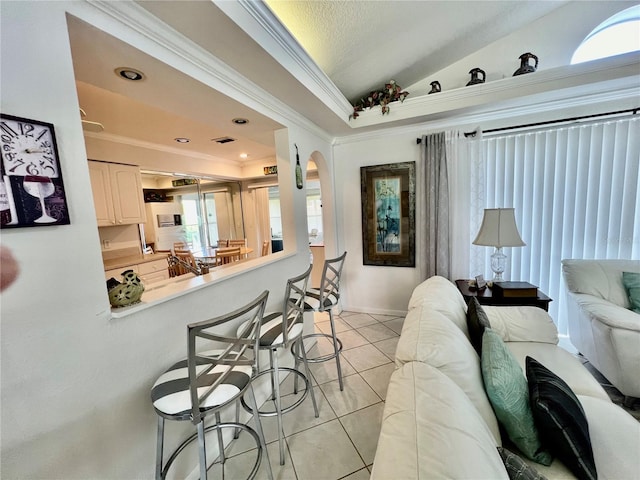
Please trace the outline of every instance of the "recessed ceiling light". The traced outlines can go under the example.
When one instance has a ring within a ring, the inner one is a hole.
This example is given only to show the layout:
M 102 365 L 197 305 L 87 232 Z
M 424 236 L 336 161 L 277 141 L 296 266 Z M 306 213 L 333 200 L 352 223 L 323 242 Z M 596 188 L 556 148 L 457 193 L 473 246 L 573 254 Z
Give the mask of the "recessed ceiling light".
M 240 159 L 241 158 L 245 159 L 249 157 L 250 156 L 246 153 L 241 153 L 240 155 Z
M 124 67 L 119 68 L 115 69 L 115 73 L 121 77 L 127 80 L 134 81 L 139 81 L 144 79 L 145 75 L 141 72 L 132 68 Z
M 180 137 L 173 139 L 178 143 L 189 143 L 190 141 L 190 139 L 182 137 Z
M 244 125 L 249 123 L 249 120 L 244 118 L 235 118 L 231 121 L 235 124 L 238 125 Z

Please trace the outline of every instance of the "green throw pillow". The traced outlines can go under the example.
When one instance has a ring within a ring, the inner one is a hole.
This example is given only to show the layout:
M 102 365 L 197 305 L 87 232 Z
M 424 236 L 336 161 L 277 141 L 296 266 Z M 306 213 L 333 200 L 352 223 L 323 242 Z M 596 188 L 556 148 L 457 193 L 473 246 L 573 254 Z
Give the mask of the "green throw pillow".
M 529 401 L 529 391 L 527 381 L 523 372 L 517 361 L 497 333 L 488 327 L 484 332 L 482 346 L 481 366 L 486 392 L 498 420 L 505 430 L 509 438 L 527 458 L 544 465 L 550 465 L 552 458 L 548 452 L 542 449 Z
M 623 272 L 623 283 L 628 295 L 631 306 L 631 310 L 635 312 L 640 314 L 640 273 L 627 272 Z

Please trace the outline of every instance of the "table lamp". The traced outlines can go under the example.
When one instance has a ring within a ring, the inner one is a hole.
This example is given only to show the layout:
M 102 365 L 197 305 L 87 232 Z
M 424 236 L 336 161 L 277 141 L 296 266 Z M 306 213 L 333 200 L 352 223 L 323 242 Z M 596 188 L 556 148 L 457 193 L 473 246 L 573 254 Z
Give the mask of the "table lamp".
M 484 215 L 480 229 L 475 239 L 472 244 L 482 246 L 491 246 L 495 247 L 495 251 L 491 256 L 491 267 L 494 274 L 493 282 L 498 282 L 503 281 L 503 275 L 506 265 L 506 256 L 501 249 L 505 247 L 526 246 L 520 236 L 515 220 L 514 208 L 498 208 L 496 209 L 484 209 Z

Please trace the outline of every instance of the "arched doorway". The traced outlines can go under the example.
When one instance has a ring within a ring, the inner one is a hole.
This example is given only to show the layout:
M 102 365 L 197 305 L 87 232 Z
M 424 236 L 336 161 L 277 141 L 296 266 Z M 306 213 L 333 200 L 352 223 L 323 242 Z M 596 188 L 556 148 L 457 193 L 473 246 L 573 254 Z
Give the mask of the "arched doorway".
M 314 150 L 307 162 L 306 169 L 307 204 L 307 219 L 309 235 L 309 244 L 314 266 L 311 278 L 312 286 L 318 287 L 325 258 L 331 258 L 337 254 L 333 191 L 330 170 L 325 158 L 320 152 Z

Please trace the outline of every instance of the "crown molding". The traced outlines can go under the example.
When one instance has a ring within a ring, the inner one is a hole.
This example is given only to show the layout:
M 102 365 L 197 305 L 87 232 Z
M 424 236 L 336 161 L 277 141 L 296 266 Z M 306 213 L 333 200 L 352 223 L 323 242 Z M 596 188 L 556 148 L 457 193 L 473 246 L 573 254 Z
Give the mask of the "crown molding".
M 231 2 L 227 0 L 213 2 L 255 40 L 278 62 L 340 118 L 347 121 L 354 108 L 329 77 L 317 65 L 298 42 L 263 1 L 249 0 L 238 0 Z
M 166 61 L 167 54 L 172 58 L 172 66 L 197 79 L 228 96 L 282 123 L 292 123 L 329 142 L 333 139 L 328 133 L 309 120 L 233 69 L 206 50 L 182 35 L 140 6 L 130 1 L 117 2 L 108 0 L 87 0 L 83 5 L 88 5 L 108 16 L 110 20 L 130 29 L 152 45 L 154 52 L 163 52 L 162 58 L 156 57 L 162 61 Z M 95 16 L 90 15 L 89 22 L 96 21 Z

